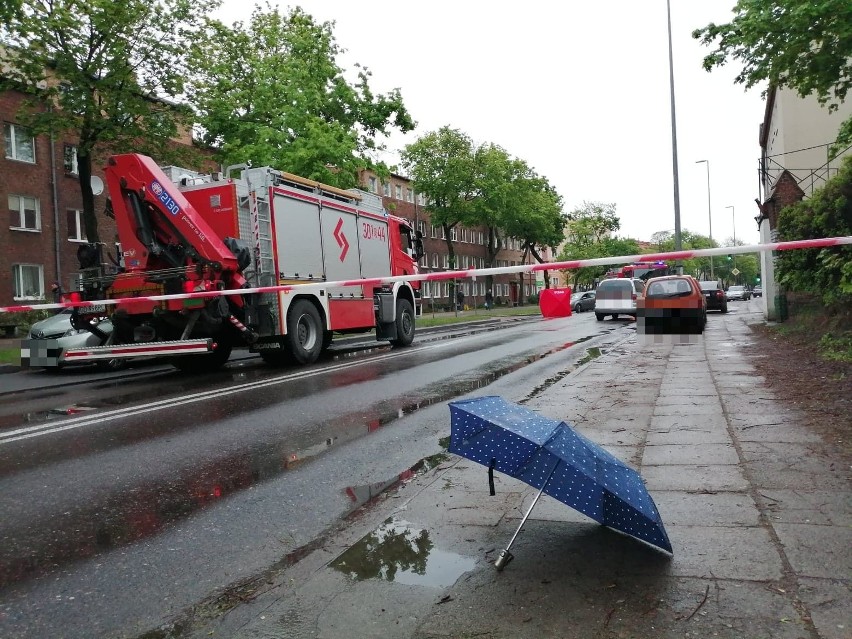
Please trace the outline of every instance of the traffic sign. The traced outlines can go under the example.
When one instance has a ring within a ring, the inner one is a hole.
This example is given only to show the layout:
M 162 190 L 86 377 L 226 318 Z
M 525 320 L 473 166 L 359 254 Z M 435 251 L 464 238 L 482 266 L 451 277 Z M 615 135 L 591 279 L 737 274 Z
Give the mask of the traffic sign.
M 740 274 L 740 270 L 736 268 L 735 268 L 731 270 L 731 274 L 735 276 L 737 276 Z

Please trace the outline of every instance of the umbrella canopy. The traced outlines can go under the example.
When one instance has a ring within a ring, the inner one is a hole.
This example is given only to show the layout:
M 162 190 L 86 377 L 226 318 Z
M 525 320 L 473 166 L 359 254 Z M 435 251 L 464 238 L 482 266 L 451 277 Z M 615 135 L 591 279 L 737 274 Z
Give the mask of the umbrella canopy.
M 450 402 L 451 418 L 451 434 L 450 451 L 523 481 L 604 525 L 616 529 L 671 553 L 672 548 L 657 509 L 639 474 L 607 451 L 574 430 L 566 423 L 545 418 L 527 408 L 508 402 L 498 395 Z

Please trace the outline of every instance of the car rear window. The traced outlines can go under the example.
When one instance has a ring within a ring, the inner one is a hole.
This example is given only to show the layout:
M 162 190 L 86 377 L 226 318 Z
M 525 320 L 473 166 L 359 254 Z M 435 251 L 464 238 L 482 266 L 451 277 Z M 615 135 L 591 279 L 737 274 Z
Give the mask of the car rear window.
M 735 292 L 743 291 L 745 287 L 741 286 L 732 286 L 727 290 L 732 291 L 737 291 Z
M 712 290 L 716 290 L 720 287 L 717 281 L 701 281 L 700 286 L 703 291 Z
M 673 280 L 667 280 L 655 281 L 648 284 L 645 293 L 646 297 L 680 297 L 692 294 L 692 288 L 687 280 L 683 279 L 675 279 Z

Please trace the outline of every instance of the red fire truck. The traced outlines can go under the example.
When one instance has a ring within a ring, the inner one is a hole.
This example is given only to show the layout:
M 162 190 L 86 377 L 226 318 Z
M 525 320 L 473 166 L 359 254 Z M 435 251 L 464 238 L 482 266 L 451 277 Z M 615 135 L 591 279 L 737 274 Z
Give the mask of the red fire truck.
M 56 357 L 56 363 L 93 362 L 118 358 L 173 356 L 173 363 L 183 370 L 204 371 L 226 363 L 234 346 L 244 344 L 270 364 L 314 362 L 331 343 L 333 334 L 375 331 L 377 338 L 404 347 L 413 341 L 416 317 L 421 313 L 419 282 L 322 287 L 322 282 L 338 282 L 418 273 L 417 260 L 423 255 L 422 240 L 405 219 L 387 214 L 377 195 L 357 190 L 343 190 L 269 168 L 232 167 L 224 174 L 202 175 L 174 167 L 161 170 L 150 158 L 136 154 L 111 156 L 105 174 L 122 253 L 117 267 L 103 260 L 104 245 L 85 244 L 78 253 L 82 275 L 78 300 L 141 298 L 136 302 L 77 309 L 71 319 L 75 328 L 89 330 L 92 317 L 109 314 L 113 329 L 101 346 L 64 350 L 31 339 L 27 352 L 31 365 L 46 365 L 42 357 Z M 142 299 L 154 295 L 249 288 L 304 283 L 320 284 L 308 289 L 160 301 Z M 239 178 L 229 176 L 241 169 Z
M 607 273 L 605 278 L 637 278 L 645 280 L 655 277 L 663 276 L 669 274 L 670 267 L 667 263 L 662 261 L 654 262 L 647 262 L 641 261 L 611 269 Z

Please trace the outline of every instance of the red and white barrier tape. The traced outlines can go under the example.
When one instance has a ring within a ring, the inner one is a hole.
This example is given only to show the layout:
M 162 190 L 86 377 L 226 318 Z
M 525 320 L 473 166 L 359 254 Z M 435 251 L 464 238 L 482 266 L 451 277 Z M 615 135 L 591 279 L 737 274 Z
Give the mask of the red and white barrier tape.
M 396 282 L 415 281 L 439 281 L 457 279 L 474 279 L 491 275 L 574 269 L 586 267 L 622 264 L 640 261 L 682 260 L 691 258 L 773 251 L 829 247 L 845 245 L 852 245 L 852 236 L 836 237 L 751 245 L 624 256 L 607 257 L 579 260 L 530 264 L 505 267 L 448 271 L 352 280 L 313 282 L 309 283 L 247 288 L 232 290 L 199 292 L 86 301 L 0 307 L 0 313 L 16 312 L 45 309 L 82 308 L 97 305 L 123 305 L 136 303 L 188 299 L 199 299 L 217 297 L 223 295 L 239 295 L 261 293 L 272 293 L 313 290 L 347 286 L 366 285 L 377 286 Z

